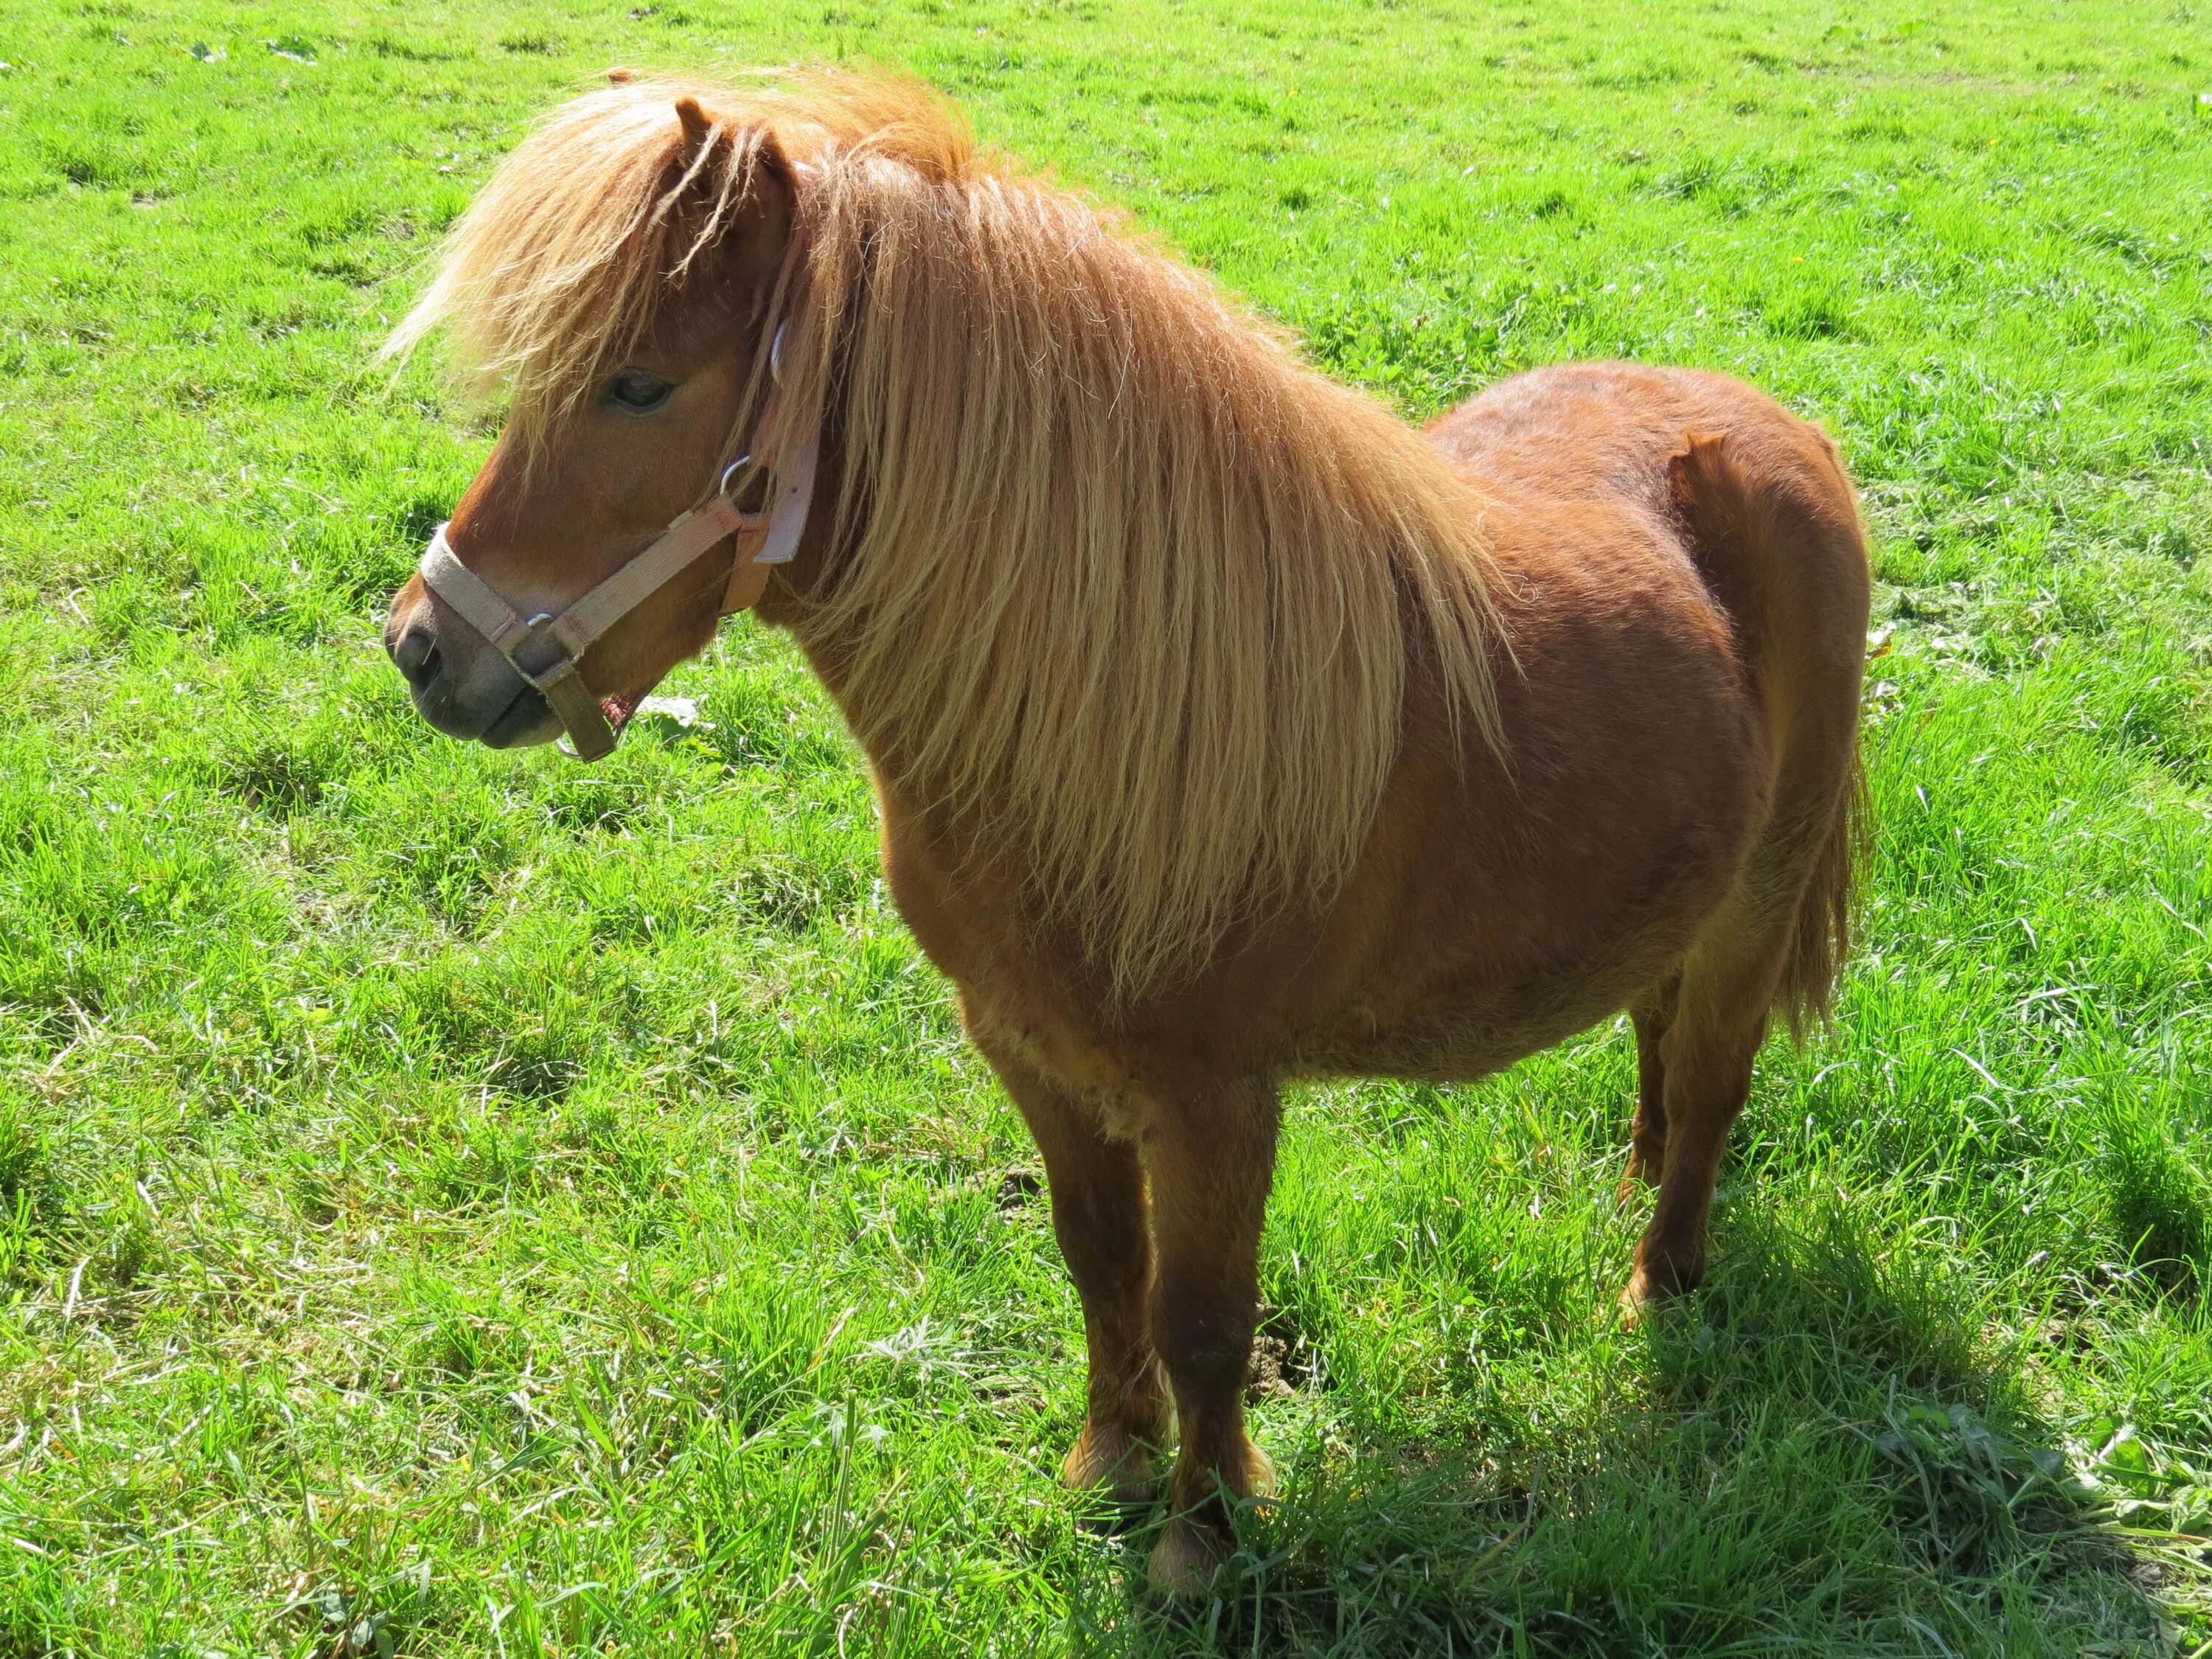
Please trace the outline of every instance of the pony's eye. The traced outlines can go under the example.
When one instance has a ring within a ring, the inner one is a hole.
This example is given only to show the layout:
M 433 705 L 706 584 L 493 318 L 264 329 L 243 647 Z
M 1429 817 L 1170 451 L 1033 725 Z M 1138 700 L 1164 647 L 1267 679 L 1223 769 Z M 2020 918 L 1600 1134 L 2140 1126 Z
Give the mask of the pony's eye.
M 605 389 L 603 400 L 610 406 L 629 414 L 647 414 L 657 410 L 665 403 L 675 387 L 672 382 L 642 370 L 627 369 L 614 376 Z

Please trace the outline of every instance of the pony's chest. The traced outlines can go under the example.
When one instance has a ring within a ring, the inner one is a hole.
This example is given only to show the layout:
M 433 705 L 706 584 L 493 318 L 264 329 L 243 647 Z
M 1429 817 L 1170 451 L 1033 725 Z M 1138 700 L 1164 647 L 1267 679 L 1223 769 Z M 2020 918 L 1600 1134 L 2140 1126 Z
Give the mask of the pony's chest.
M 1123 1056 L 1097 1031 L 1074 987 L 1082 978 L 1081 964 L 1059 957 L 1020 903 L 1017 879 L 989 869 L 955 872 L 948 861 L 936 854 L 924 823 L 902 810 L 889 791 L 879 791 L 884 810 L 883 863 L 887 884 L 916 941 L 931 961 L 957 988 L 963 1024 L 987 1054 L 1011 1058 L 1063 1089 L 1095 1100 L 1109 1129 L 1135 1133 L 1137 1078 Z

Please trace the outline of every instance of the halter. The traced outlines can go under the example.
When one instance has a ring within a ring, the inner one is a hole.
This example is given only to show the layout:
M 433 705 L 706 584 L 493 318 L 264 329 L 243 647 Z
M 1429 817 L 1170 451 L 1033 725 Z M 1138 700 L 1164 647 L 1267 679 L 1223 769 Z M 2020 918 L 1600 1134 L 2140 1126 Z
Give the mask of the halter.
M 597 760 L 615 749 L 626 709 L 610 720 L 610 709 L 585 686 L 577 665 L 591 645 L 704 554 L 733 534 L 738 539 L 717 618 L 747 608 L 760 598 L 769 568 L 793 558 L 809 516 L 819 449 L 819 414 L 796 422 L 788 435 L 779 429 L 780 387 L 773 384 L 748 452 L 726 468 L 712 498 L 676 519 L 653 543 L 558 614 L 539 613 L 524 620 L 497 592 L 459 561 L 447 539 L 447 523 L 438 526 L 418 568 L 424 583 L 502 655 L 561 720 L 579 759 Z M 756 458 L 776 476 L 773 499 L 762 512 L 744 512 L 733 498 L 739 475 Z M 771 380 L 779 383 L 785 324 L 779 324 L 769 349 Z M 745 544 L 752 538 L 757 550 L 749 560 Z M 526 650 L 538 666 L 523 661 Z

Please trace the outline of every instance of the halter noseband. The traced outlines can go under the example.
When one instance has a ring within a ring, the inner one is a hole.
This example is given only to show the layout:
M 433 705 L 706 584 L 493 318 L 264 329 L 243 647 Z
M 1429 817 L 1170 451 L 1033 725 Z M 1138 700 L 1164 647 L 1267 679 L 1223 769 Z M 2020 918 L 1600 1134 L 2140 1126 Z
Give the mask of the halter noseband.
M 539 613 L 526 620 L 454 555 L 445 523 L 438 526 L 418 568 L 425 585 L 501 653 L 560 718 L 579 758 L 595 761 L 616 748 L 619 729 L 584 683 L 577 665 L 591 645 L 717 544 L 734 535 L 738 539 L 718 617 L 747 608 L 758 599 L 769 567 L 792 560 L 807 522 L 818 461 L 819 414 L 801 419 L 788 435 L 779 429 L 780 387 L 772 386 L 755 432 L 754 447 L 725 470 L 713 497 L 676 519 L 653 543 L 558 614 Z M 741 471 L 757 459 L 776 477 L 773 500 L 759 513 L 739 509 L 732 493 Z M 771 379 L 779 381 L 785 324 L 779 324 L 770 347 Z M 755 539 L 757 551 L 746 557 L 747 540 Z M 526 650 L 538 667 L 523 661 Z

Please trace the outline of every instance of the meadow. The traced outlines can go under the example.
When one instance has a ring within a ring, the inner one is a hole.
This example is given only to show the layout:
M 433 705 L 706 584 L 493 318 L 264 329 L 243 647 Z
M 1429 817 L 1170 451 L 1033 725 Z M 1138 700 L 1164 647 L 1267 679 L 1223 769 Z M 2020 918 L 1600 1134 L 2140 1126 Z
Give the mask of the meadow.
M 1686 5 L 1125 0 L 204 4 L 9 0 L 0 9 L 0 1656 L 663 1653 L 2212 1654 L 2212 9 L 2162 0 L 1765 0 Z M 397 375 L 373 361 L 445 227 L 533 117 L 612 64 L 706 69 L 801 58 L 907 65 L 962 101 L 981 134 L 1114 203 L 1303 336 L 1311 359 L 1425 418 L 1506 373 L 1559 359 L 1623 356 L 1739 372 L 1833 431 L 1863 488 L 1879 574 L 1865 735 L 1879 816 L 1861 938 L 1832 1031 L 1768 1049 L 1723 1178 L 1711 1283 L 1665 1317 L 1624 1329 L 1613 1311 L 1643 1207 L 1614 1204 L 1634 1082 L 1632 1039 L 1612 1023 L 1478 1088 L 1310 1087 L 1293 1097 L 1265 1249 L 1255 1429 L 1285 1476 L 1211 1605 L 1171 1610 L 1141 1595 L 1152 1517 L 1115 1533 L 1053 1479 L 1081 1418 L 1082 1336 L 1027 1139 L 884 896 L 860 757 L 787 644 L 742 619 L 662 690 L 697 700 L 696 724 L 650 716 L 599 766 L 447 743 L 416 720 L 376 640 L 382 608 L 497 430 L 423 358 Z

